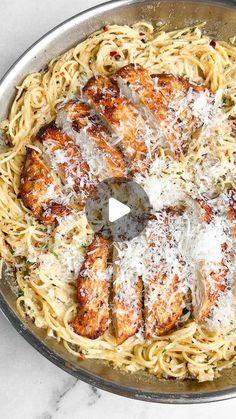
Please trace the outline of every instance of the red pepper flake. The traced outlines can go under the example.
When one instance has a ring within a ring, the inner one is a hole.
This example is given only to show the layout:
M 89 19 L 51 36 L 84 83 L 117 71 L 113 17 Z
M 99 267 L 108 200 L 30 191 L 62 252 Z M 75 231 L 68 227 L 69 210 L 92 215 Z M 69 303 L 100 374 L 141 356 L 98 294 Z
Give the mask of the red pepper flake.
M 209 45 L 213 48 L 215 49 L 216 45 L 216 41 L 213 39 L 212 39 Z
M 109 26 L 108 25 L 104 25 L 106 26 L 103 26 L 103 31 L 105 31 L 105 32 L 109 30 Z
M 140 32 L 139 35 L 141 36 L 145 36 L 145 33 L 144 32 Z
M 114 59 L 118 60 L 122 57 L 121 56 L 117 51 L 111 51 L 110 54 L 110 56 L 116 58 Z

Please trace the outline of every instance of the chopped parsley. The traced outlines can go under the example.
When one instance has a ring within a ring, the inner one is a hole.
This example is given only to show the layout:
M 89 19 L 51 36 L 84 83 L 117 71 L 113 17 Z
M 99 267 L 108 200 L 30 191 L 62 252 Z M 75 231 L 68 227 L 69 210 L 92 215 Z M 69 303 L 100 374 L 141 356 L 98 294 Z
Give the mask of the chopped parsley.
M 58 258 L 58 253 L 54 250 L 52 250 L 51 253 L 53 255 L 57 258 Z
M 227 97 L 223 97 L 222 99 L 222 103 L 225 105 L 227 102 Z
M 19 299 L 21 297 L 24 296 L 24 291 L 21 289 L 20 288 L 17 295 Z

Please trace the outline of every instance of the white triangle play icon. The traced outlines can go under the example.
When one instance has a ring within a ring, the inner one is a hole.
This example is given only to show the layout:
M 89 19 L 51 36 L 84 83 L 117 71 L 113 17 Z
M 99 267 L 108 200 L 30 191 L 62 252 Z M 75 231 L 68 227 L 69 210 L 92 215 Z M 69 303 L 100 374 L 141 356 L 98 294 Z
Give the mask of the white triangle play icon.
M 116 221 L 125 215 L 127 215 L 131 211 L 129 207 L 128 206 L 113 198 L 110 198 L 109 201 L 109 220 L 110 222 L 114 222 Z

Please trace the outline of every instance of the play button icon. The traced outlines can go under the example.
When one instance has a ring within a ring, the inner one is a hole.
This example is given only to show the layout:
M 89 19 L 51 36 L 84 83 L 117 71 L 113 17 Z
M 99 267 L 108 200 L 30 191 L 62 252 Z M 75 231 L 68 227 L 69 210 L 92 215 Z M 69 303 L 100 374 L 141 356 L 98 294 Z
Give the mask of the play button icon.
M 110 178 L 103 181 L 98 184 L 94 193 L 87 199 L 85 209 L 88 222 L 94 232 L 99 232 L 114 242 L 130 240 L 139 235 L 144 229 L 150 217 L 150 205 L 148 197 L 146 193 L 142 187 L 131 179 L 123 178 Z
M 109 201 L 109 220 L 110 222 L 114 222 L 118 220 L 120 218 L 130 213 L 130 208 L 126 205 L 122 203 L 114 198 L 110 198 Z

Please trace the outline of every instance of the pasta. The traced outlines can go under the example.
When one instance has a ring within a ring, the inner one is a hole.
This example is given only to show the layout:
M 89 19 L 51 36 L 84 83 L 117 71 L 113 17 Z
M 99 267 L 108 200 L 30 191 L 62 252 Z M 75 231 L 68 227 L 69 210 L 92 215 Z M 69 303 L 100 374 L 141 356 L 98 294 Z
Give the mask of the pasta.
M 231 327 L 227 330 L 218 329 L 210 331 L 189 318 L 172 333 L 147 341 L 137 334 L 118 346 L 110 330 L 94 341 L 77 335 L 69 324 L 76 312 L 76 279 L 87 247 L 93 235 L 82 209 L 76 216 L 71 215 L 55 227 L 46 227 L 38 222 L 23 205 L 19 196 L 21 171 L 27 148 L 38 148 L 32 144 L 32 138 L 44 124 L 54 120 L 58 104 L 81 93 L 81 89 L 91 76 L 99 74 L 108 76 L 129 63 L 138 63 L 153 73 L 171 73 L 185 77 L 196 83 L 205 83 L 214 95 L 216 102 L 222 104 L 218 109 L 214 122 L 197 141 L 190 144 L 189 152 L 177 161 L 172 161 L 163 148 L 153 170 L 158 178 L 163 168 L 168 175 L 164 188 L 168 188 L 169 179 L 184 177 L 185 189 L 196 188 L 205 194 L 218 195 L 229 184 L 235 184 L 236 176 L 235 162 L 236 156 L 235 130 L 236 110 L 236 48 L 230 43 L 212 40 L 203 33 L 202 24 L 166 33 L 162 27 L 155 29 L 150 23 L 140 22 L 131 27 L 114 25 L 104 27 L 59 57 L 54 58 L 44 70 L 28 75 L 19 87 L 8 117 L 0 126 L 6 141 L 1 147 L 0 162 L 0 251 L 2 259 L 16 267 L 17 292 L 17 307 L 21 316 L 27 316 L 50 337 L 62 342 L 66 349 L 77 358 L 94 358 L 111 362 L 113 366 L 131 372 L 145 369 L 158 378 L 194 378 L 200 381 L 211 380 L 219 375 L 221 369 L 231 367 L 236 360 L 236 318 L 232 320 Z M 206 151 L 206 137 L 209 145 Z

